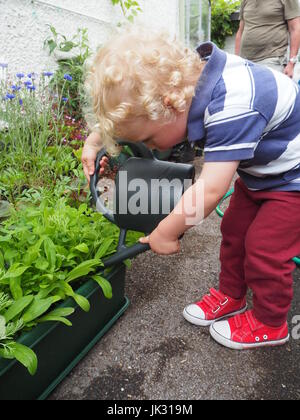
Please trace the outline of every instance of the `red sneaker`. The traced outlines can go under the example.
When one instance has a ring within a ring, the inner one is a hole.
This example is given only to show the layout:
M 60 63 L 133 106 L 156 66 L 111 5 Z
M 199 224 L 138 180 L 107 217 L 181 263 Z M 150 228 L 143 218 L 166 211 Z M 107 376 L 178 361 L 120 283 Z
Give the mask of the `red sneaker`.
M 214 323 L 210 328 L 210 335 L 219 343 L 226 347 L 237 350 L 243 350 L 269 346 L 279 346 L 288 342 L 290 337 L 287 323 L 278 328 L 274 328 L 264 325 L 255 318 L 252 311 L 247 311 L 245 314 L 236 316 L 224 321 Z
M 210 289 L 210 295 L 206 295 L 201 301 L 189 305 L 184 309 L 183 314 L 184 318 L 191 323 L 198 326 L 209 326 L 216 321 L 223 319 L 226 317 L 231 316 L 245 312 L 247 308 L 246 298 L 236 300 L 214 289 Z

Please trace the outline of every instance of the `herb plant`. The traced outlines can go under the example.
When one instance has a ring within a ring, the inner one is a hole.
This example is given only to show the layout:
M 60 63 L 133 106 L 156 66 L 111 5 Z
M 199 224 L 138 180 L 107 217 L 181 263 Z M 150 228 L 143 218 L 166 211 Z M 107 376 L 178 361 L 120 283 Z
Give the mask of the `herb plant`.
M 56 309 L 53 305 L 70 297 L 85 311 L 89 311 L 90 307 L 88 300 L 76 292 L 78 281 L 83 281 L 87 275 L 98 283 L 106 298 L 112 298 L 112 290 L 111 286 L 101 273 L 102 259 L 116 251 L 119 237 L 119 229 L 107 221 L 102 215 L 91 210 L 84 204 L 77 209 L 67 205 L 65 199 L 60 199 L 53 207 L 44 202 L 38 207 L 25 207 L 18 211 L 12 211 L 11 217 L 3 222 L 0 228 L 0 356 L 6 358 L 16 358 L 28 368 L 30 373 L 34 373 L 36 368 L 36 359 L 32 351 L 17 343 L 16 336 L 23 330 L 31 329 L 41 322 L 60 321 L 67 325 L 72 325 L 65 317 L 73 313 L 72 308 Z M 132 232 L 129 238 L 130 243 L 136 242 L 139 235 Z

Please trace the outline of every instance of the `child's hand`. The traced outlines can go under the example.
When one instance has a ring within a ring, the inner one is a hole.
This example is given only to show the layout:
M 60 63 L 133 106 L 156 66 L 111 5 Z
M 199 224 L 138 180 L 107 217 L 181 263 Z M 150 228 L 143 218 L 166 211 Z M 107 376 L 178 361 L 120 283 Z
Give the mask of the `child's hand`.
M 176 254 L 180 252 L 180 243 L 178 238 L 172 238 L 168 237 L 160 231 L 159 227 L 153 231 L 152 234 L 147 237 L 139 239 L 142 244 L 149 244 L 152 250 L 156 253 L 162 255 L 169 255 Z
M 82 157 L 82 161 L 84 173 L 89 183 L 90 183 L 90 176 L 94 175 L 95 169 L 95 162 L 99 151 L 98 148 L 94 148 L 93 146 L 86 145 L 83 150 Z M 100 171 L 100 175 L 102 175 L 105 171 L 106 166 L 108 165 L 108 161 L 109 161 L 107 157 L 103 157 L 100 163 L 101 168 Z
M 94 175 L 95 171 L 95 163 L 97 156 L 98 152 L 103 148 L 100 136 L 97 132 L 92 132 L 88 137 L 85 142 L 84 148 L 83 149 L 81 161 L 82 161 L 84 173 L 89 183 L 90 183 L 90 176 Z M 103 174 L 108 163 L 108 158 L 104 157 L 101 161 L 100 166 L 101 164 L 100 174 Z

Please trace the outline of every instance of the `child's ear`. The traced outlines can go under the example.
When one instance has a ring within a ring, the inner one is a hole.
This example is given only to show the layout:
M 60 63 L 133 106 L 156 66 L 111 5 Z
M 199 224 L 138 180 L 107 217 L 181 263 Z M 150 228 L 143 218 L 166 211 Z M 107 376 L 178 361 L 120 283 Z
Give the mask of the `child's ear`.
M 164 105 L 167 107 L 171 106 L 171 101 L 169 97 L 165 97 L 164 100 Z

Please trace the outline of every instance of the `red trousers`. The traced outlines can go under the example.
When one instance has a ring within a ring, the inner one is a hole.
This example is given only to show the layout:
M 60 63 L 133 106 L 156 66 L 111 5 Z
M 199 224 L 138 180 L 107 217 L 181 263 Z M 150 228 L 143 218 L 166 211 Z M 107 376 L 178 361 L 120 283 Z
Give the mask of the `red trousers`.
M 249 287 L 253 292 L 254 315 L 261 322 L 272 327 L 278 327 L 286 323 L 293 296 L 293 279 L 292 274 L 295 268 L 295 263 L 291 260 L 300 254 L 300 192 L 288 192 L 250 191 L 239 178 L 235 186 L 235 192 L 231 199 L 229 207 L 224 216 L 221 229 L 223 237 L 220 256 L 221 260 L 220 290 L 231 297 L 237 299 L 245 296 Z

